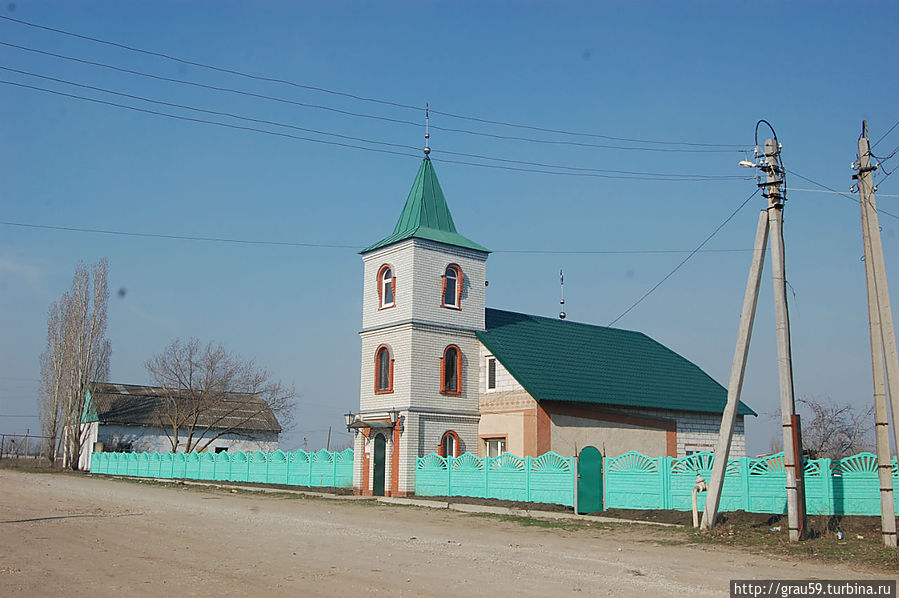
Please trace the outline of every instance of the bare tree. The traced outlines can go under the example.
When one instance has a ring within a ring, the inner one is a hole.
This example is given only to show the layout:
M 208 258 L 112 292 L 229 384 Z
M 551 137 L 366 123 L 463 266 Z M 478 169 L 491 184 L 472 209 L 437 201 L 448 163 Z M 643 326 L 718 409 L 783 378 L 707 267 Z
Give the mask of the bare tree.
M 41 390 L 39 402 L 44 435 L 53 438 L 48 444 L 48 457 L 54 459 L 58 443 L 63 444 L 63 466 L 77 469 L 86 438 L 86 428 L 81 424 L 87 394 L 92 382 L 103 381 L 108 377 L 110 349 L 106 334 L 108 293 L 107 280 L 107 261 L 103 259 L 90 267 L 80 263 L 76 268 L 71 289 L 51 306 L 48 319 L 48 335 L 47 346 L 41 358 Z
M 194 337 L 185 342 L 178 339 L 145 363 L 155 385 L 165 389 L 157 413 L 159 425 L 164 429 L 174 452 L 204 452 L 213 441 L 225 434 L 247 436 L 246 430 L 250 425 L 273 414 L 283 430 L 290 425 L 295 404 L 295 388 L 272 379 L 268 371 L 257 366 L 253 360 L 246 360 L 228 351 L 220 344 L 209 343 L 204 346 Z
M 811 418 L 802 418 L 802 443 L 812 458 L 841 458 L 871 449 L 870 434 L 873 418 L 873 404 L 864 410 L 859 410 L 849 404 L 837 404 L 827 398 L 798 398 L 798 402 L 810 412 Z
M 55 460 L 58 453 L 63 418 L 62 407 L 71 365 L 65 346 L 66 332 L 66 319 L 63 313 L 69 302 L 67 292 L 60 300 L 52 303 L 49 310 L 48 321 L 47 346 L 41 356 L 41 382 L 38 403 L 42 433 L 46 438 L 46 456 L 51 466 L 55 464 Z

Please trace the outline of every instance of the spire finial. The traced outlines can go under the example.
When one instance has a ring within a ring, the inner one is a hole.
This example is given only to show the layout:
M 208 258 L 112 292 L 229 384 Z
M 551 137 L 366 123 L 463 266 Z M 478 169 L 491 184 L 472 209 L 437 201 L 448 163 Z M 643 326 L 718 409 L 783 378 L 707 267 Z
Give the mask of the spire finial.
M 560 285 L 561 297 L 560 301 L 561 309 L 559 316 L 560 319 L 563 320 L 566 318 L 566 314 L 564 310 L 565 301 L 564 296 L 564 273 L 562 269 L 560 269 Z
M 430 138 L 429 131 L 429 105 L 430 104 L 426 103 L 426 125 L 425 142 L 425 146 L 423 150 L 426 157 L 430 154 L 429 139 Z

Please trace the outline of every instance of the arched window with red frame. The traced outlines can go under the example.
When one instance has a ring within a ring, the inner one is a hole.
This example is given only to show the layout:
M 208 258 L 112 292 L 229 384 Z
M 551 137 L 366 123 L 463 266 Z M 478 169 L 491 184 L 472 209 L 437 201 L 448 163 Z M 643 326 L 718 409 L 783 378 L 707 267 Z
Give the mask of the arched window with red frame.
M 375 394 L 387 394 L 393 392 L 394 364 L 394 360 L 391 355 L 390 348 L 386 345 L 380 345 L 376 351 L 375 356 L 375 363 L 374 390 Z
M 395 303 L 396 280 L 393 270 L 390 265 L 385 264 L 380 267 L 377 277 L 377 286 L 379 302 L 379 309 L 394 307 Z
M 457 395 L 461 394 L 462 360 L 462 354 L 458 346 L 454 345 L 450 345 L 445 348 L 443 357 L 441 359 L 441 388 L 440 392 L 444 394 Z
M 442 284 L 441 307 L 453 309 L 461 309 L 461 299 L 464 277 L 461 268 L 455 264 L 450 264 L 446 269 L 442 279 Z
M 442 437 L 438 449 L 438 454 L 442 457 L 458 457 L 460 452 L 460 440 L 458 434 L 452 430 L 448 430 Z

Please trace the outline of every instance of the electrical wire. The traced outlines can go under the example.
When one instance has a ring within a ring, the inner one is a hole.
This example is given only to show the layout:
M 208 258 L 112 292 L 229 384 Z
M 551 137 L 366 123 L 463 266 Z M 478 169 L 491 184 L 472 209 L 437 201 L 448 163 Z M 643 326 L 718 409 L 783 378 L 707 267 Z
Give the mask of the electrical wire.
M 757 195 L 760 189 L 757 189 L 750 195 L 723 221 L 688 255 L 658 282 L 639 298 L 617 317 L 608 324 L 609 328 L 619 321 L 648 297 L 683 266 L 695 255 L 726 225 L 746 206 L 751 199 Z
M 876 141 L 870 146 L 872 149 L 878 144 L 886 137 L 898 126 L 899 126 L 899 120 L 897 120 L 887 131 L 886 133 L 885 133 Z
M 52 230 L 71 232 L 160 239 L 270 246 L 313 248 L 362 250 L 362 245 L 313 243 L 263 240 L 222 237 L 215 237 L 192 235 L 181 235 L 165 233 L 150 233 L 116 230 L 28 223 L 9 221 L 0 221 L 0 225 L 24 228 Z M 693 253 L 689 250 L 676 250 L 672 249 L 652 250 L 645 249 L 629 250 L 550 250 L 528 249 L 495 250 L 494 253 L 523 254 L 622 255 L 644 255 Z M 711 249 L 700 251 L 704 253 L 728 253 L 753 251 L 749 249 Z
M 412 121 L 351 111 L 318 104 L 304 102 L 243 90 L 201 83 L 194 81 L 169 77 L 56 53 L 11 43 L 0 41 L 0 45 L 87 65 L 104 68 L 123 73 L 210 90 L 252 97 L 308 108 L 323 110 L 348 116 L 375 120 L 416 127 L 420 128 L 420 123 Z M 506 141 L 517 141 L 540 144 L 572 146 L 585 148 L 656 152 L 717 153 L 721 152 L 744 151 L 729 149 L 692 149 L 650 148 L 555 140 L 505 135 L 472 130 L 432 125 L 435 130 L 476 136 Z
M 0 83 L 85 101 L 179 120 L 231 128 L 304 141 L 409 157 L 419 157 L 415 154 L 383 149 L 366 147 L 347 143 L 317 139 L 254 127 L 239 125 L 212 120 L 177 115 L 98 99 L 0 79 Z M 531 168 L 522 168 L 440 158 L 435 161 L 471 166 L 534 173 L 569 176 L 591 177 L 607 179 L 642 180 L 677 182 L 720 180 L 735 180 L 731 175 L 675 175 L 658 173 L 649 173 L 634 175 L 629 171 L 619 171 L 623 174 L 604 174 L 597 172 L 563 172 Z M 229 113 L 210 111 L 189 106 L 158 101 L 143 97 L 70 82 L 66 83 L 153 103 L 230 117 L 260 123 L 265 123 L 349 139 L 367 143 L 385 145 L 403 148 L 412 148 L 410 146 L 370 140 L 298 127 L 291 125 L 236 115 Z M 535 163 L 494 158 L 490 159 L 529 165 Z M 31 75 L 63 82 L 63 80 L 37 75 Z M 573 167 L 548 165 L 553 168 L 575 168 Z M 454 152 L 454 154 L 462 156 L 477 156 Z M 0 66 L 4 70 L 16 70 Z
M 826 190 L 843 197 L 857 204 L 861 204 L 860 200 L 850 195 L 836 190 L 832 188 L 807 177 L 793 170 L 789 170 L 790 174 L 798 177 L 810 183 L 818 186 Z M 896 219 L 899 219 L 899 215 L 897 215 L 878 207 L 874 210 L 879 214 L 883 214 Z
M 824 194 L 845 195 L 841 192 L 821 189 L 810 189 L 791 187 L 791 192 L 797 192 L 820 193 Z M 899 198 L 899 195 L 895 194 L 890 194 L 878 193 L 877 196 L 879 198 L 885 197 L 894 198 Z
M 83 96 L 53 90 L 11 81 L 0 79 L 0 84 L 15 86 L 103 105 L 111 106 L 138 112 L 184 121 L 207 124 L 223 127 L 255 132 L 275 136 L 316 143 L 343 147 L 381 153 L 411 157 L 417 157 L 416 155 L 384 149 L 372 148 L 333 141 L 310 138 L 291 134 L 209 120 L 171 114 Z
M 365 96 L 296 82 L 284 79 L 259 75 L 185 59 L 171 54 L 143 49 L 133 46 L 34 23 L 0 14 L 2 19 L 19 24 L 133 52 L 165 59 L 184 64 L 254 80 L 288 85 L 296 88 L 314 91 L 361 101 L 421 112 L 421 107 L 398 102 Z M 448 117 L 476 122 L 571 136 L 614 140 L 634 143 L 713 148 L 733 148 L 742 152 L 743 144 L 719 144 L 628 138 L 576 131 L 571 131 L 492 120 L 447 112 L 432 110 L 431 111 Z

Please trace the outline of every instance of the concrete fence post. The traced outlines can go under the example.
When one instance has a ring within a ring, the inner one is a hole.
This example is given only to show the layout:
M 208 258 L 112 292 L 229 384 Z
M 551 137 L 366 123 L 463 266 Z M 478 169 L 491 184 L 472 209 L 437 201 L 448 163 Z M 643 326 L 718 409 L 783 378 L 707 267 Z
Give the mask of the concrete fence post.
M 532 463 L 533 458 L 529 456 L 525 458 L 525 470 L 526 476 L 525 480 L 526 492 L 526 499 L 529 503 L 531 500 L 531 483 L 530 483 Z

